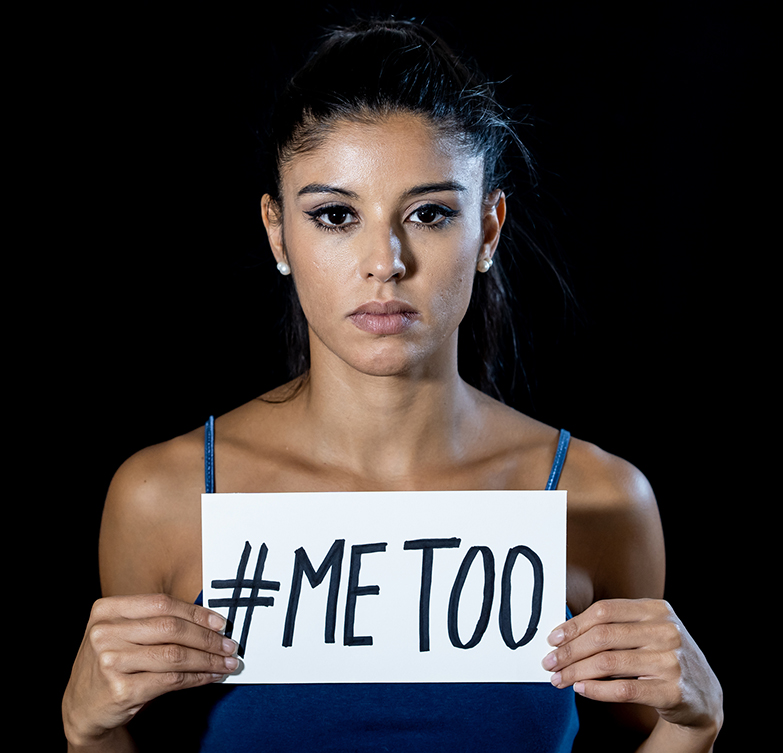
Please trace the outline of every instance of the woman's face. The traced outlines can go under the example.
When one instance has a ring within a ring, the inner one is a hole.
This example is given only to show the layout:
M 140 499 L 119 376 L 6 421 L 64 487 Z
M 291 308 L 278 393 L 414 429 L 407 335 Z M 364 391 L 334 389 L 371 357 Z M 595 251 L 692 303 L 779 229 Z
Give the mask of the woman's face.
M 261 210 L 275 257 L 289 264 L 309 327 L 313 368 L 325 358 L 372 375 L 425 374 L 451 360 L 456 365 L 457 328 L 467 310 L 478 260 L 493 255 L 505 213 L 504 197 L 499 192 L 487 198 L 483 194 L 483 160 L 452 138 L 441 135 L 422 117 L 401 113 L 370 124 L 344 121 L 335 125 L 319 147 L 290 159 L 282 171 L 282 219 L 266 195 Z

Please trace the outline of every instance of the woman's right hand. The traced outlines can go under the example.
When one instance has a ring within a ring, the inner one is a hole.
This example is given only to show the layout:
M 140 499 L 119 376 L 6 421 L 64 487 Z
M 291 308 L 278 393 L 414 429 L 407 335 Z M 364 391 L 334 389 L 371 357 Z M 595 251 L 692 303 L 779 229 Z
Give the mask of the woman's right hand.
M 76 747 L 94 744 L 128 723 L 147 702 L 172 690 L 209 684 L 234 671 L 239 664 L 234 655 L 238 644 L 222 635 L 226 620 L 211 610 L 162 594 L 149 595 L 113 596 L 101 599 L 94 604 L 63 700 L 63 719 L 67 740 Z

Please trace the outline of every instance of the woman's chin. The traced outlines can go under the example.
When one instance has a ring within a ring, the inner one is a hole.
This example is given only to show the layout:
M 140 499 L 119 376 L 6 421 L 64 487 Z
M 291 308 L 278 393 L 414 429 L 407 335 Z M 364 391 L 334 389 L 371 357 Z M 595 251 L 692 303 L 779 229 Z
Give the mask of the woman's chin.
M 325 364 L 336 357 L 339 363 L 360 374 L 377 377 L 395 377 L 416 378 L 443 372 L 453 366 L 456 371 L 456 331 L 452 338 L 415 338 L 408 334 L 369 338 L 365 335 L 342 340 L 334 348 L 334 343 L 314 337 L 311 329 L 311 359 L 314 366 L 323 359 Z M 451 339 L 455 342 L 452 348 Z
M 430 355 L 429 357 L 417 351 L 407 351 L 402 353 L 390 350 L 385 352 L 376 352 L 371 355 L 356 359 L 349 363 L 357 372 L 368 376 L 389 378 L 394 377 L 409 379 L 425 378 L 440 373 L 445 373 L 439 358 Z
M 415 364 L 410 359 L 394 358 L 380 358 L 356 362 L 351 364 L 355 370 L 367 376 L 382 377 L 403 377 L 410 376 L 415 370 Z

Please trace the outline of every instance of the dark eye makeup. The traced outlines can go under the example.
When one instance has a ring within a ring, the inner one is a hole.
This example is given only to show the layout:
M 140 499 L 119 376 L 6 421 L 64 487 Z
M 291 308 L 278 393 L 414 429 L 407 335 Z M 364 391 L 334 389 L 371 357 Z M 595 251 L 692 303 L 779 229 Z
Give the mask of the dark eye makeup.
M 318 227 L 328 231 L 343 230 L 357 221 L 354 218 L 352 210 L 348 207 L 343 205 L 330 205 L 305 212 Z
M 312 210 L 305 211 L 305 213 L 318 228 L 328 232 L 345 231 L 358 222 L 354 212 L 348 205 L 334 204 Z M 448 225 L 451 220 L 459 215 L 459 211 L 439 204 L 431 203 L 420 206 L 406 218 L 412 225 L 427 229 L 440 229 Z
M 458 210 L 452 209 L 439 204 L 434 204 L 430 203 L 418 208 L 410 215 L 411 218 L 417 215 L 419 218 L 417 223 L 432 228 L 438 228 L 446 225 L 455 217 L 459 214 Z

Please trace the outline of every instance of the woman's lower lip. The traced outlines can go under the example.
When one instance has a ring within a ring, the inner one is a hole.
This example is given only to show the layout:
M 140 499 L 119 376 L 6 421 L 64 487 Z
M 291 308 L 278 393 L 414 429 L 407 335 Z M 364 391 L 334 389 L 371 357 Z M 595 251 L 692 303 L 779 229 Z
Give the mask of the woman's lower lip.
M 389 335 L 400 334 L 412 326 L 418 315 L 413 312 L 400 312 L 387 314 L 356 313 L 349 316 L 349 318 L 356 327 L 361 330 L 369 333 L 381 335 Z

